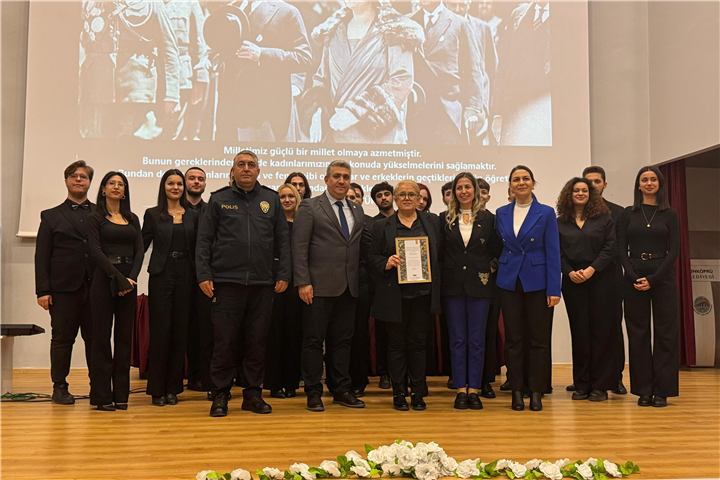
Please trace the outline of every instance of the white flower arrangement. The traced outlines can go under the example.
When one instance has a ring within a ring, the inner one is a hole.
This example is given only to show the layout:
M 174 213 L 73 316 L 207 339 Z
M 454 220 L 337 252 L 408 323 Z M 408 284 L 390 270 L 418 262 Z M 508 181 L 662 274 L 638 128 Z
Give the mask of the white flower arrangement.
M 619 478 L 639 473 L 639 467 L 630 461 L 620 464 L 593 457 L 584 462 L 580 460 L 572 463 L 567 458 L 553 462 L 535 458 L 525 463 L 504 459 L 488 463 L 481 462 L 479 458 L 458 462 L 434 442 L 412 444 L 400 439 L 391 445 L 374 448 L 365 444 L 366 459 L 353 449 L 335 460 L 325 460 L 316 468 L 303 463 L 294 463 L 285 471 L 269 467 L 255 471 L 256 479 L 248 470 L 237 469 L 229 473 L 221 473 L 205 469 L 196 475 L 196 480 L 312 480 L 342 478 L 359 478 L 398 477 L 422 480 L 436 480 L 442 477 L 452 477 L 465 479 L 480 480 L 503 476 L 511 479 L 537 480 L 544 478 L 551 480 L 560 480 L 565 477 L 577 480 L 608 480 L 608 477 Z

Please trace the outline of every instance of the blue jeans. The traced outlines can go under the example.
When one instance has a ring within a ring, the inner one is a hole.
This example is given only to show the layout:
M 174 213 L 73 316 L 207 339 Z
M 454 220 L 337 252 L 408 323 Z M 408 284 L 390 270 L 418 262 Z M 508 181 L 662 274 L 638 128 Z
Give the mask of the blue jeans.
M 455 388 L 463 388 L 480 389 L 482 384 L 485 350 L 485 333 L 491 298 L 482 298 L 470 297 L 464 292 L 457 296 L 443 296 L 444 306 L 448 324 L 452 373 L 452 378 Z

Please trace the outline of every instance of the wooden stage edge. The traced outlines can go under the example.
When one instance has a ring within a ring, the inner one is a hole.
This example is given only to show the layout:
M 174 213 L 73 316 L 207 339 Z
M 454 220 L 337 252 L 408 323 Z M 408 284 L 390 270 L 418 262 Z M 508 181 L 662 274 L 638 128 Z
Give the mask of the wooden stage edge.
M 0 410 L 2 479 L 193 479 L 200 470 L 212 469 L 227 472 L 239 467 L 252 471 L 269 465 L 283 470 L 296 461 L 316 465 L 352 449 L 362 453 L 365 443 L 375 446 L 400 440 L 436 442 L 458 461 L 480 457 L 484 462 L 504 458 L 525 462 L 536 457 L 544 460 L 602 458 L 623 463 L 630 459 L 642 468 L 638 479 L 663 478 L 720 478 L 720 369 L 686 369 L 680 372 L 681 397 L 669 399 L 670 406 L 663 409 L 638 407 L 634 395 L 612 395 L 605 403 L 573 402 L 564 387 L 571 382 L 571 365 L 554 365 L 554 393 L 545 397 L 543 412 L 515 412 L 510 409 L 510 393 L 498 391 L 504 377 L 494 384 L 498 398 L 484 401 L 483 411 L 457 411 L 452 408 L 454 392 L 445 388 L 446 377 L 429 377 L 430 391 L 425 412 L 394 412 L 389 391 L 377 389 L 377 377 L 372 378 L 365 399 L 368 408 L 355 410 L 333 405 L 330 397 L 324 396 L 326 410 L 323 414 L 306 411 L 304 394 L 292 399 L 267 399 L 274 409 L 271 415 L 257 415 L 241 411 L 241 390 L 235 387 L 227 418 L 209 418 L 210 403 L 202 392 L 184 392 L 177 406 L 153 407 L 145 394 L 131 394 L 129 411 L 100 412 L 91 408 L 87 400 L 80 400 L 73 406 L 61 406 L 50 403 L 2 403 Z M 15 370 L 15 392 L 51 393 L 49 370 Z M 86 370 L 73 370 L 69 379 L 71 392 L 78 396 L 88 394 Z M 137 378 L 137 370 L 133 370 L 132 389 L 145 388 L 145 382 Z

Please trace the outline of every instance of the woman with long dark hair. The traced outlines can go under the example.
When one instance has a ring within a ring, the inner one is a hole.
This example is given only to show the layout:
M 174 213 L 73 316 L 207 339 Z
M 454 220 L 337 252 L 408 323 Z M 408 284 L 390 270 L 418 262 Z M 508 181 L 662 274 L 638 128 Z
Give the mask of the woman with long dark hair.
M 97 199 L 97 209 L 89 218 L 88 236 L 92 255 L 97 265 L 90 292 L 93 320 L 92 370 L 90 403 L 103 411 L 126 410 L 130 389 L 130 361 L 132 332 L 137 300 L 137 277 L 141 269 L 144 253 L 143 242 L 139 219 L 131 210 L 128 180 L 123 173 L 113 171 L 105 175 L 101 182 Z M 113 336 L 114 352 L 111 346 L 111 335 Z
M 421 183 L 417 183 L 420 189 L 420 195 L 418 203 L 418 210 L 420 211 L 429 212 L 432 204 L 432 197 L 429 188 L 425 185 Z
M 308 181 L 305 175 L 301 172 L 291 172 L 287 177 L 284 183 L 289 184 L 296 188 L 302 199 L 312 198 L 312 192 Z
M 300 298 L 297 287 L 288 287 L 283 293 L 274 293 L 272 317 L 266 345 L 266 370 L 263 387 L 270 390 L 272 398 L 295 398 L 301 376 L 301 368 L 303 303 Z M 278 194 L 288 224 L 290 237 L 292 237 L 293 222 L 302 198 L 297 190 L 292 184 L 286 183 L 278 188 Z
M 551 372 L 551 343 L 553 308 L 560 302 L 561 286 L 561 267 L 558 229 L 555 211 L 550 207 L 539 203 L 532 193 L 536 182 L 532 172 L 527 166 L 517 165 L 510 173 L 510 187 L 515 196 L 515 201 L 498 209 L 496 215 L 496 230 L 503 243 L 496 284 L 501 288 L 500 294 L 506 334 L 506 355 L 507 373 L 512 393 L 512 408 L 517 411 L 524 410 L 523 389 L 525 382 L 531 391 L 530 410 L 542 411 L 542 396 L 548 385 Z M 523 347 L 525 340 L 529 342 L 527 374 L 524 369 L 526 352 Z
M 559 195 L 557 206 L 562 272 L 562 289 L 570 325 L 572 341 L 573 378 L 576 389 L 572 396 L 573 400 L 605 401 L 608 397 L 607 391 L 617 387 L 617 377 L 612 360 L 615 356 L 615 342 L 617 319 L 617 310 L 613 301 L 619 294 L 614 277 L 613 257 L 616 239 L 614 223 L 610 216 L 610 210 L 589 180 L 577 177 L 568 181 Z
M 641 169 L 636 176 L 633 207 L 627 207 L 619 222 L 617 232 L 621 258 L 625 274 L 625 281 L 623 293 L 625 317 L 628 333 L 631 392 L 639 397 L 638 406 L 667 407 L 667 397 L 679 396 L 678 323 L 679 305 L 674 263 L 678 257 L 680 244 L 678 214 L 669 206 L 667 187 L 664 177 L 657 167 L 648 166 Z
M 495 233 L 495 220 L 493 215 L 485 210 L 477 180 L 471 173 L 461 172 L 455 178 L 452 185 L 452 194 L 445 220 L 441 226 L 443 239 L 440 256 L 442 267 L 441 281 L 443 306 L 448 325 L 452 374 L 452 379 L 457 392 L 454 407 L 458 409 L 469 409 L 479 410 L 483 408 L 479 395 L 482 386 L 485 351 L 485 333 L 494 284 L 491 266 L 492 259 L 500 255 L 501 248 Z
M 194 254 L 198 219 L 196 211 L 189 208 L 185 192 L 185 177 L 179 169 L 169 169 L 163 176 L 160 183 L 157 206 L 145 211 L 142 233 L 145 252 L 153 243 L 153 249 L 148 269 L 149 275 L 150 341 L 147 394 L 152 396 L 152 404 L 157 406 L 174 405 L 178 402 L 177 395 L 183 391 L 183 379 L 189 315 L 192 304 L 191 299 L 192 285 L 195 281 Z

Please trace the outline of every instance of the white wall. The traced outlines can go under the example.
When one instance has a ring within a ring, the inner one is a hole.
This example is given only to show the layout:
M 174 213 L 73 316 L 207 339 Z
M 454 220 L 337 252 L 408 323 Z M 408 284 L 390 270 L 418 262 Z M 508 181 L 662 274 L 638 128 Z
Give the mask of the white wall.
M 700 2 L 672 2 L 665 7 L 645 2 L 598 2 L 589 4 L 590 89 L 592 164 L 604 166 L 608 175 L 608 199 L 623 205 L 631 203 L 635 173 L 643 165 L 661 162 L 717 144 L 718 124 L 710 121 L 698 126 L 696 119 L 709 117 L 715 105 L 720 107 L 718 77 L 717 33 L 720 19 L 716 8 Z M 33 260 L 34 241 L 17 239 L 23 151 L 25 76 L 27 45 L 27 3 L 2 1 L 0 5 L 2 61 L 2 193 L 2 245 L 1 286 L 2 321 L 10 323 L 35 323 L 49 330 L 49 316 L 35 304 Z M 17 339 L 15 347 L 15 365 L 19 368 L 28 367 L 49 368 L 49 334 Z M 553 338 L 554 362 L 570 363 L 570 337 L 563 305 L 556 312 Z M 678 41 L 692 51 L 686 54 L 693 60 L 684 60 L 685 53 L 668 47 Z M 76 348 L 72 366 L 85 366 L 81 348 Z M 675 108 L 681 109 L 682 115 L 666 115 Z M 676 98 L 684 99 L 680 106 L 673 106 Z M 670 28 L 678 22 L 683 23 L 682 28 Z M 708 67 L 695 65 L 701 59 Z M 664 80 L 665 75 L 673 76 L 674 81 Z M 37 181 L 58 181 L 42 178 Z M 684 87 L 682 94 L 674 91 Z M 664 50 L 656 52 L 654 45 Z M 139 282 L 146 285 L 146 277 Z M 61 198 L 49 203 L 60 203 Z

